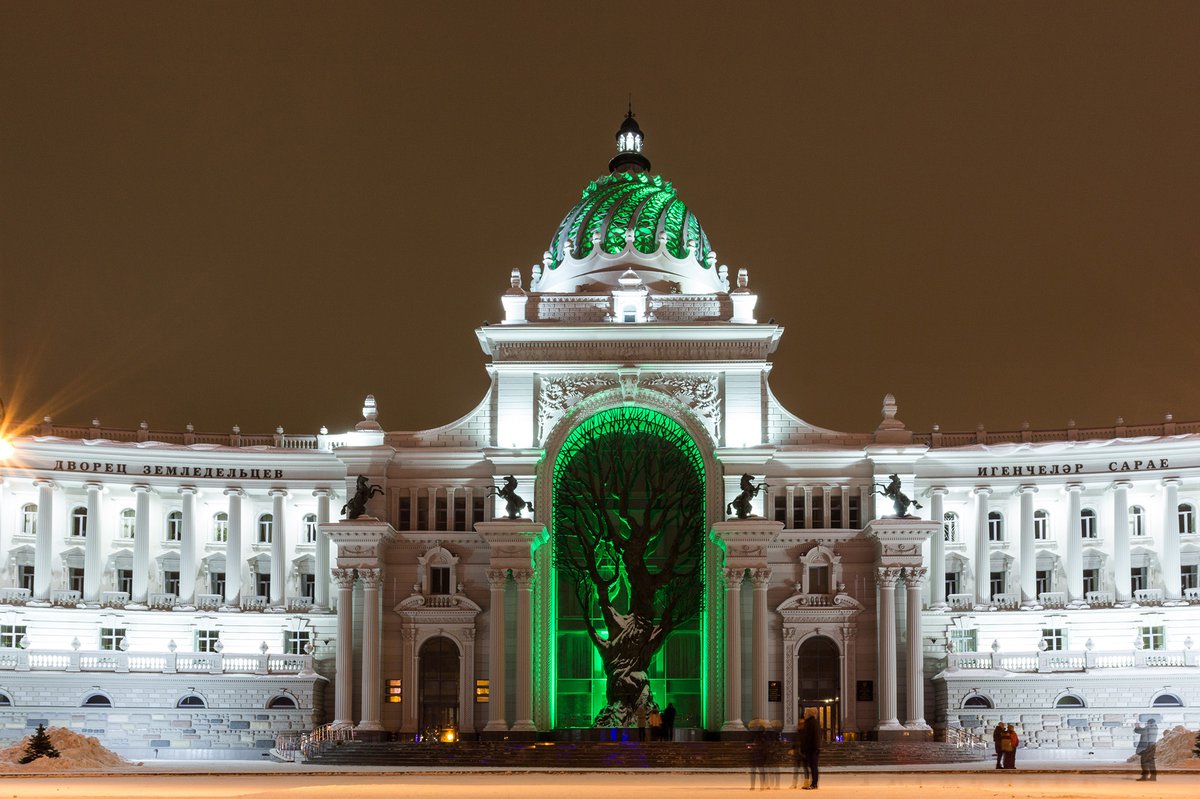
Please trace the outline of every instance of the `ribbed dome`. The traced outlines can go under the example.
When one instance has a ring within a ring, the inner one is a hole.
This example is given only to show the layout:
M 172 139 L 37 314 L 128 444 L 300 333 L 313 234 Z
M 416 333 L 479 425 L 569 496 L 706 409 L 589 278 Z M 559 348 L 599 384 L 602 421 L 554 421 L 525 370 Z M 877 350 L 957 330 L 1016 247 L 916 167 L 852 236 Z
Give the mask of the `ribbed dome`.
M 658 176 L 645 173 L 619 172 L 591 182 L 583 192 L 581 200 L 567 213 L 550 243 L 547 267 L 553 271 L 569 257 L 576 260 L 587 258 L 594 251 L 597 233 L 602 253 L 617 254 L 626 248 L 627 234 L 633 233 L 632 246 L 637 251 L 648 256 L 658 251 L 661 238 L 668 253 L 678 259 L 688 257 L 689 243 L 694 245 L 694 262 L 704 270 L 711 269 L 709 254 L 713 249 L 697 218 L 678 197 L 672 184 Z

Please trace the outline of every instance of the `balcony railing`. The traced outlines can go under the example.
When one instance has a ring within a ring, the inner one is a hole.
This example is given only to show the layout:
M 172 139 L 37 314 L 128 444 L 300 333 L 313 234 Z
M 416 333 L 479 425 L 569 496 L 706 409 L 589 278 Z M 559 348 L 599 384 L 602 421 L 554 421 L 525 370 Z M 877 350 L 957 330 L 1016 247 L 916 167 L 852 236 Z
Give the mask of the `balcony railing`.
M 993 670 L 1021 673 L 1081 672 L 1099 669 L 1157 667 L 1200 667 L 1200 653 L 1190 648 L 1180 650 L 1159 650 L 1135 649 L 1123 652 L 1108 652 L 1052 650 L 1020 652 L 1007 652 L 1001 651 L 948 653 L 947 671 L 968 670 Z
M 280 675 L 290 674 L 305 675 L 313 673 L 313 657 L 307 654 L 287 655 L 275 653 L 257 654 L 244 654 L 224 652 L 190 653 L 176 652 L 150 653 L 118 651 L 54 650 L 28 650 L 17 648 L 0 648 L 0 671 L 47 671 L 68 672 L 151 673 L 169 674 L 178 673 Z

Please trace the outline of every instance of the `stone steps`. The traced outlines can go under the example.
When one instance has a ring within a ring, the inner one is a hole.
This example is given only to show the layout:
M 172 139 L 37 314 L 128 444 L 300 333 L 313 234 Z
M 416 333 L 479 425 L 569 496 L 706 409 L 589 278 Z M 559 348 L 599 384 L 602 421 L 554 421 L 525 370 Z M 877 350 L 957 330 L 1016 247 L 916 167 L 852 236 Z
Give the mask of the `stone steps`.
M 568 742 L 461 742 L 450 744 L 347 741 L 335 745 L 311 759 L 312 764 L 322 765 L 454 768 L 670 769 L 749 768 L 751 751 L 745 742 L 670 742 L 628 743 Z M 983 749 L 960 748 L 951 744 L 902 742 L 892 743 L 857 741 L 824 745 L 821 752 L 821 763 L 831 766 L 937 764 L 987 760 L 992 756 Z M 791 765 L 787 743 L 773 744 L 773 761 L 780 765 Z

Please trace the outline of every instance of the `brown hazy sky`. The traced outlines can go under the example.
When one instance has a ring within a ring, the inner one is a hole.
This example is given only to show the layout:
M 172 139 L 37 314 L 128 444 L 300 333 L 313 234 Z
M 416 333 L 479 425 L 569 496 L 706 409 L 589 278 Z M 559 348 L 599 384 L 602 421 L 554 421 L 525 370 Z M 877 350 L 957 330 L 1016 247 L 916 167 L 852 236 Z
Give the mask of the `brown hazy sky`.
M 501 316 L 499 299 L 512 266 L 528 271 L 587 182 L 604 172 L 630 91 L 653 163 L 702 219 L 723 264 L 749 268 L 760 316 L 787 326 L 771 377 L 775 392 L 792 411 L 815 424 L 846 430 L 874 429 L 883 393 L 893 391 L 910 428 L 1013 429 L 1026 419 L 1036 427 L 1158 421 L 1164 412 L 1200 420 L 1200 3 L 525 3 L 5 3 L 0 6 L 0 392 L 13 417 L 111 425 L 259 431 L 343 429 L 356 421 L 363 394 L 376 393 L 388 429 L 412 429 L 450 422 L 476 405 L 488 384 L 473 328 Z

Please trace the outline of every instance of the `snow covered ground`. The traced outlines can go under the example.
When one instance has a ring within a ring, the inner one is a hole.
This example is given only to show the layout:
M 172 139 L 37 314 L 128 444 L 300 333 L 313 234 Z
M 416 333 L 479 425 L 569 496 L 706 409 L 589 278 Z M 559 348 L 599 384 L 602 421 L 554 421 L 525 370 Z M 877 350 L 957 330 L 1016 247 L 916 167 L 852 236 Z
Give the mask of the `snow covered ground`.
M 714 799 L 748 793 L 749 775 L 737 773 L 541 773 L 537 774 L 467 773 L 443 775 L 397 772 L 348 776 L 291 772 L 277 767 L 274 774 L 223 773 L 101 777 L 93 776 L 5 777 L 0 783 L 0 798 L 29 799 L 73 799 L 177 797 L 324 799 L 331 797 L 374 799 L 415 799 L 477 797 L 492 799 L 604 799 L 634 795 L 656 799 Z M 1136 772 L 1107 773 L 1058 770 L 1033 773 L 960 772 L 938 773 L 906 772 L 896 773 L 831 771 L 823 776 L 819 795 L 849 799 L 868 797 L 909 797 L 918 793 L 922 799 L 1012 799 L 1031 796 L 1040 799 L 1092 799 L 1148 797 L 1196 797 L 1200 792 L 1200 773 L 1162 773 L 1158 782 L 1136 782 Z M 783 790 L 790 788 L 790 774 L 782 775 Z

